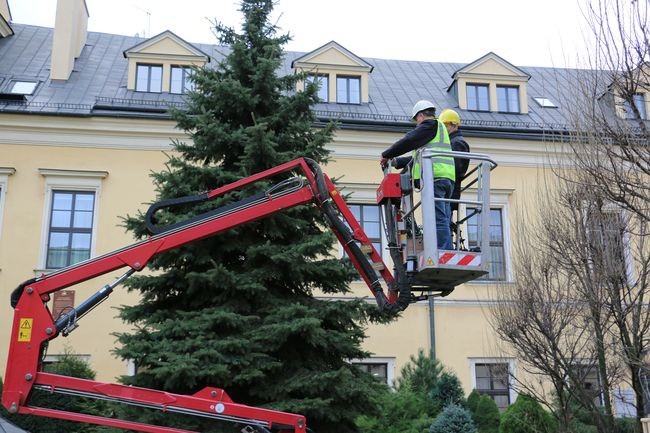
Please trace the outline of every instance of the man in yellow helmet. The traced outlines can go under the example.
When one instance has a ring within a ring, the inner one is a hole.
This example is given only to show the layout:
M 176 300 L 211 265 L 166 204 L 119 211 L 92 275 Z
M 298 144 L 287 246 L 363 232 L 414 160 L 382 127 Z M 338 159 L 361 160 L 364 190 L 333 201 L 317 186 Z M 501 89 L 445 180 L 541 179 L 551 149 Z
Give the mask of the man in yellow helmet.
M 449 133 L 452 151 L 465 152 L 470 152 L 469 144 L 465 140 L 460 130 L 461 120 L 459 114 L 455 111 L 451 109 L 446 109 L 441 112 L 438 120 L 444 123 Z M 456 200 L 460 199 L 461 183 L 467 171 L 469 163 L 469 159 L 455 158 L 455 182 L 453 192 L 451 198 Z M 451 210 L 458 212 L 458 203 L 451 203 Z
M 384 169 L 390 160 L 408 152 L 415 151 L 421 147 L 426 146 L 434 150 L 451 151 L 451 145 L 449 135 L 443 122 L 439 122 L 435 117 L 435 107 L 432 102 L 425 100 L 419 100 L 412 109 L 412 120 L 416 122 L 416 127 L 382 153 L 380 163 Z M 455 166 L 453 157 L 436 156 L 432 159 L 434 178 L 434 197 L 447 199 L 451 197 L 455 180 Z M 436 222 L 436 230 L 438 249 L 453 249 L 450 229 L 451 219 L 451 208 L 450 203 L 436 200 L 435 204 Z M 420 180 L 420 164 L 414 163 L 412 169 L 413 180 Z

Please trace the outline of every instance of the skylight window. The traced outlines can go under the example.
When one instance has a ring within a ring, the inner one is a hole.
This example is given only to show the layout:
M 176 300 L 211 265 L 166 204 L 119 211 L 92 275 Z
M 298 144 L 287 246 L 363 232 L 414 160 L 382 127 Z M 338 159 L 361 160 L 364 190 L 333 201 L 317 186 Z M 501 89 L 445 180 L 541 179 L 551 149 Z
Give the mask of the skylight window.
M 538 105 L 543 108 L 557 108 L 557 105 L 550 100 L 550 99 L 543 97 L 534 97 L 535 103 L 536 101 Z
M 30 81 L 14 81 L 10 84 L 9 93 L 15 94 L 28 95 L 33 94 L 38 83 Z

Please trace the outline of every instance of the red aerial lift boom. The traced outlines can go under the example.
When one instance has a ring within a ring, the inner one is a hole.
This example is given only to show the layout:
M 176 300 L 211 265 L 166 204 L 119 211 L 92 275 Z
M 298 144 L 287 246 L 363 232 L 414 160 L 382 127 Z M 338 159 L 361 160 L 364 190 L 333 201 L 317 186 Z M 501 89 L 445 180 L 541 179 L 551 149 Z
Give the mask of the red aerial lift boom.
M 207 387 L 192 395 L 185 395 L 64 376 L 43 372 L 41 361 L 49 341 L 60 335 L 67 336 L 76 326 L 78 320 L 110 295 L 114 288 L 135 272 L 144 269 L 153 256 L 289 208 L 310 203 L 318 207 L 367 285 L 381 310 L 390 313 L 402 312 L 411 302 L 424 298 L 412 295 L 411 286 L 428 293 L 447 294 L 454 288 L 454 281 L 432 277 L 417 279 L 417 259 L 405 255 L 405 244 L 398 240 L 409 230 L 401 221 L 403 196 L 411 194 L 398 176 L 388 175 L 378 190 L 378 202 L 384 206 L 389 228 L 389 249 L 394 266 L 395 277 L 389 270 L 332 182 L 313 160 L 300 158 L 200 195 L 162 201 L 151 206 L 144 218 L 152 237 L 121 249 L 24 282 L 13 291 L 11 298 L 14 316 L 2 398 L 2 403 L 10 413 L 28 414 L 154 433 L 188 431 L 125 420 L 30 406 L 30 397 L 34 389 L 82 397 L 94 398 L 156 409 L 163 411 L 188 414 L 245 424 L 247 431 L 305 433 L 307 429 L 305 416 L 234 403 L 223 389 Z M 162 227 L 156 225 L 156 212 L 170 207 L 215 199 L 234 192 L 241 193 L 249 188 L 278 179 L 271 187 L 183 222 Z M 74 308 L 54 318 L 47 304 L 52 293 L 121 268 L 127 268 L 125 273 Z M 467 272 L 461 278 L 453 268 L 455 283 L 467 281 Z M 423 267 L 430 274 L 430 263 Z M 473 276 L 477 269 L 467 271 Z

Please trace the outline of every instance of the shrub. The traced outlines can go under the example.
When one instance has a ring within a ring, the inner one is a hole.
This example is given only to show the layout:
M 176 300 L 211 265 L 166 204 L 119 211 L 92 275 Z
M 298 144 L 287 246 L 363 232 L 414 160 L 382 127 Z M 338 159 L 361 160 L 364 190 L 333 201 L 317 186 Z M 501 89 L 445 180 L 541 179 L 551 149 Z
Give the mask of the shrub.
M 476 433 L 477 431 L 475 424 L 472 420 L 470 412 L 466 409 L 456 404 L 450 404 L 444 408 L 442 412 L 437 416 L 431 425 L 429 431 L 431 433 Z
M 498 433 L 500 422 L 500 412 L 494 400 L 489 395 L 480 395 L 480 396 L 477 402 L 476 408 L 473 414 L 473 420 L 477 427 L 479 433 Z
M 360 433 L 374 433 L 378 432 L 387 433 L 422 433 L 431 424 L 432 418 L 427 415 L 429 404 L 425 396 L 420 393 L 414 391 L 409 387 L 404 386 L 395 392 L 386 393 L 382 397 L 380 402 L 381 412 L 380 416 L 361 416 L 357 418 L 356 423 Z
M 498 433 L 554 433 L 555 427 L 553 420 L 550 414 L 544 410 L 540 404 L 530 396 L 520 394 L 514 404 L 509 407 L 502 415 Z
M 25 415 L 12 415 L 3 410 L 0 414 L 16 425 L 32 433 L 87 433 L 93 431 L 100 431 L 99 427 L 77 422 L 43 418 L 39 416 Z M 51 394 L 44 391 L 34 390 L 30 399 L 29 404 L 33 406 L 52 408 L 60 410 L 93 414 L 99 414 L 106 411 L 106 403 L 97 400 L 76 398 L 71 396 Z M 67 350 L 57 363 L 45 367 L 43 371 L 61 375 L 87 379 L 95 379 L 95 373 L 86 363 Z M 0 383 L 0 393 L 2 388 Z
M 466 402 L 466 406 L 470 411 L 470 412 L 474 413 L 478 404 L 478 402 L 481 396 L 480 392 L 478 390 L 474 389 L 468 396 Z
M 445 407 L 450 404 L 465 405 L 464 396 L 464 392 L 460 381 L 455 374 L 444 371 L 435 383 L 431 392 L 431 398 L 437 403 L 440 408 Z
M 421 348 L 418 352 L 417 358 L 411 354 L 410 360 L 401 370 L 397 385 L 398 389 L 405 386 L 410 387 L 413 391 L 427 394 L 431 392 L 435 385 L 444 367 L 438 361 L 429 354 L 425 354 Z

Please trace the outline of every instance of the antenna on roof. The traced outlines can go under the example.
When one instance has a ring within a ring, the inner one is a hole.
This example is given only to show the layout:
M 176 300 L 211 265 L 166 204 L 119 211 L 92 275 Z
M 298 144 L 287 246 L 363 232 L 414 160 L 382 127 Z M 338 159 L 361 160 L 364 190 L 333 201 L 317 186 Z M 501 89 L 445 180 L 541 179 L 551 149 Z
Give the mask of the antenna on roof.
M 131 5 L 132 7 L 139 10 L 143 12 L 147 15 L 147 29 L 145 32 L 143 29 L 144 36 L 145 38 L 149 38 L 151 36 L 150 32 L 151 16 L 152 14 L 150 10 L 146 10 L 132 4 Z

